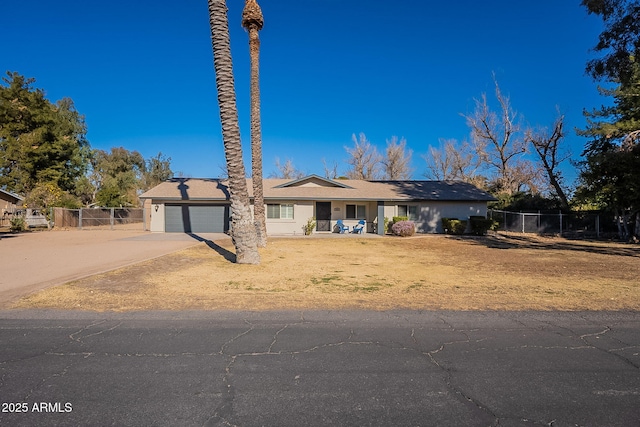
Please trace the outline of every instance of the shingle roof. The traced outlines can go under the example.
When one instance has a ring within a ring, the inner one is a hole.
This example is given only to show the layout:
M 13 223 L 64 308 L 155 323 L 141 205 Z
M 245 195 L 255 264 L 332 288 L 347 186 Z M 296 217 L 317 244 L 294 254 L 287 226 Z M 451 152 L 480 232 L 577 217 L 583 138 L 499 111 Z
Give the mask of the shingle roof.
M 413 200 L 430 200 L 453 201 L 466 201 L 470 200 L 477 201 L 493 201 L 497 199 L 490 194 L 480 189 L 471 184 L 459 181 L 375 181 L 390 188 L 395 193 L 403 197 L 407 197 Z
M 386 181 L 340 180 L 334 181 L 319 177 L 311 176 L 299 180 L 281 179 L 263 179 L 264 198 L 274 200 L 359 200 L 382 201 L 416 201 L 420 200 L 455 201 L 491 201 L 496 199 L 491 195 L 470 184 L 454 181 Z M 227 180 L 187 178 L 175 178 L 164 182 L 144 193 L 140 198 L 145 199 L 151 198 L 172 201 L 190 200 L 195 201 L 221 201 L 228 200 Z M 252 197 L 252 187 L 250 178 L 246 180 L 250 197 Z

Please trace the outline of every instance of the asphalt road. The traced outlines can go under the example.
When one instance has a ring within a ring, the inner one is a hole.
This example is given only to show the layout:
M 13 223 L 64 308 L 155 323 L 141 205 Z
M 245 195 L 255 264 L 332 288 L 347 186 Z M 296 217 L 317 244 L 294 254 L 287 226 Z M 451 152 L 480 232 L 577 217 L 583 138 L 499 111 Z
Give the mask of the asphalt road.
M 596 426 L 640 426 L 640 313 L 464 312 L 189 312 L 99 313 L 42 311 L 0 311 L 0 425 L 20 426 L 83 425 L 152 426 Z

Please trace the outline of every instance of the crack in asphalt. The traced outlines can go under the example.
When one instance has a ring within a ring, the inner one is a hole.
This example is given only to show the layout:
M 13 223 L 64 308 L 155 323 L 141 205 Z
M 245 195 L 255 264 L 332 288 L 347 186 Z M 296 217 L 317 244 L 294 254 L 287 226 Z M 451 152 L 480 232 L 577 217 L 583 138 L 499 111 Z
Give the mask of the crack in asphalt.
M 22 401 L 29 401 L 34 394 L 48 383 L 51 379 L 63 377 L 68 373 L 71 368 L 79 362 L 72 358 L 70 363 L 63 367 L 61 371 L 52 373 L 52 374 L 44 378 L 27 392 Z M 35 358 L 44 355 L 48 355 L 63 356 L 67 357 L 71 356 L 82 355 L 84 359 L 85 359 L 95 354 L 94 353 L 88 352 L 75 353 L 65 352 L 64 353 L 56 352 L 57 349 L 67 344 L 68 343 L 62 343 L 46 351 L 35 355 L 29 358 Z M 103 321 L 92 322 L 92 323 L 69 335 L 69 338 L 73 341 L 82 343 L 82 339 L 74 337 L 91 328 L 106 323 L 104 319 Z M 94 336 L 102 333 L 106 330 L 103 330 L 89 335 L 82 338 Z M 108 330 L 114 330 L 123 323 L 121 322 Z
M 235 341 L 248 334 L 252 332 L 255 328 L 255 326 L 245 320 L 245 323 L 249 324 L 250 328 L 245 331 L 235 336 L 223 344 L 218 354 L 224 354 L 225 348 Z
M 222 379 L 223 384 L 225 384 L 227 389 L 226 397 L 222 397 L 222 403 L 216 407 L 212 415 L 204 424 L 204 426 L 212 426 L 222 424 L 223 426 L 234 427 L 239 427 L 228 420 L 233 414 L 233 405 L 235 398 L 235 390 L 231 383 L 229 378 L 233 364 L 234 364 L 238 356 L 232 355 L 229 362 L 225 368 L 225 374 Z
M 24 358 L 6 360 L 0 363 L 0 366 L 5 366 L 9 364 L 23 361 L 31 359 L 35 359 L 44 355 L 67 356 L 80 354 L 87 358 L 94 353 L 70 353 L 66 352 L 62 353 L 55 351 L 58 349 L 68 344 L 65 342 L 53 346 L 48 350 L 43 351 Z M 45 378 L 42 378 L 40 382 L 28 391 L 24 397 L 24 401 L 29 400 L 34 393 L 41 388 L 50 380 L 57 377 L 62 377 L 78 362 L 72 362 L 64 367 L 60 372 L 55 372 Z M 81 342 L 81 340 L 73 337 L 92 327 L 105 323 L 107 320 L 102 320 L 93 322 L 92 323 L 69 335 L 69 338 L 74 341 Z M 65 327 L 60 326 L 56 327 L 42 327 L 37 329 L 45 330 L 66 329 Z M 5 385 L 6 376 L 3 374 L 0 380 L 0 387 Z M 4 330 L 13 330 L 28 329 L 23 327 L 15 327 L 9 328 L 5 327 Z M 96 334 L 91 334 L 89 336 L 98 335 Z
M 591 348 L 604 352 L 608 354 L 612 355 L 625 363 L 637 369 L 640 369 L 640 365 L 636 363 L 632 360 L 616 352 L 631 348 L 640 348 L 640 346 L 627 346 L 620 349 L 610 349 L 602 348 L 598 346 L 587 341 L 587 338 L 592 337 L 599 338 L 604 335 L 613 332 L 613 327 L 606 326 L 604 330 L 597 332 L 589 334 L 584 334 L 579 336 L 580 339 Z M 627 344 L 614 337 L 610 338 L 616 341 L 621 344 Z
M 99 331 L 91 334 L 85 335 L 79 338 L 75 338 L 75 336 L 79 335 L 93 327 L 106 323 L 108 321 L 104 320 L 103 321 L 95 322 L 85 327 L 70 335 L 69 338 L 74 341 L 82 343 L 82 340 L 91 337 L 103 334 L 105 332 L 113 331 L 114 330 L 121 326 L 123 322 L 118 323 L 112 327 L 105 329 Z
M 271 353 L 273 347 L 276 343 L 278 338 L 278 335 L 288 327 L 288 324 L 286 324 L 286 325 L 276 332 L 273 338 L 272 342 L 267 351 L 267 353 Z
M 436 360 L 435 355 L 443 351 L 445 347 L 457 344 L 467 344 L 473 342 L 467 333 L 470 331 L 458 330 L 443 319 L 444 323 L 451 328 L 451 331 L 460 333 L 466 337 L 466 339 L 442 343 L 439 348 L 427 352 L 423 352 L 435 366 L 442 370 L 445 375 L 445 382 L 447 386 L 456 396 L 460 396 L 463 403 L 468 402 L 472 404 L 480 410 L 486 413 L 495 420 L 494 426 L 496 427 L 499 419 L 493 411 L 492 411 L 478 399 L 474 398 L 465 392 L 461 387 L 454 385 L 451 370 L 443 366 Z M 485 341 L 484 337 L 483 339 L 474 341 L 476 342 Z M 412 329 L 412 337 L 414 337 L 414 332 Z
M 444 343 L 439 348 L 426 352 L 421 351 L 417 348 L 413 348 L 404 346 L 398 347 L 392 344 L 378 341 L 350 341 L 356 333 L 351 328 L 349 337 L 345 340 L 318 345 L 304 349 L 284 351 L 272 351 L 278 340 L 279 334 L 292 325 L 299 325 L 300 323 L 293 324 L 286 324 L 275 332 L 271 343 L 265 352 L 248 352 L 229 355 L 230 359 L 225 368 L 225 374 L 222 380 L 227 388 L 227 396 L 222 404 L 218 406 L 211 417 L 204 425 L 209 426 L 216 422 L 220 422 L 226 426 L 237 426 L 228 419 L 233 412 L 233 402 L 235 398 L 235 390 L 231 379 L 233 367 L 239 357 L 254 357 L 270 355 L 290 355 L 305 354 L 328 348 L 349 345 L 373 345 L 398 350 L 406 350 L 427 356 L 428 360 L 443 372 L 446 385 L 454 395 L 458 396 L 463 403 L 468 402 L 489 415 L 496 420 L 494 425 L 498 426 L 499 418 L 485 405 L 479 400 L 467 394 L 459 387 L 453 384 L 450 370 L 443 366 L 435 359 L 434 355 L 443 350 L 447 346 L 461 343 L 482 342 L 487 338 L 472 341 L 465 330 L 457 330 L 449 324 L 451 331 L 461 333 L 467 338 Z M 237 339 L 248 334 L 254 330 L 253 326 L 224 344 L 223 348 Z M 420 346 L 415 336 L 415 328 L 411 328 L 410 336 L 414 343 Z M 447 324 L 444 318 L 443 323 Z
M 559 420 L 555 419 L 550 421 L 544 420 L 533 420 L 525 418 L 514 418 L 506 416 L 500 416 L 489 409 L 487 405 L 484 405 L 480 399 L 475 398 L 467 393 L 459 386 L 455 385 L 452 377 L 451 370 L 442 365 L 436 358 L 438 354 L 445 350 L 446 347 L 461 344 L 478 343 L 488 339 L 471 340 L 468 334 L 478 329 L 457 329 L 446 321 L 442 319 L 445 324 L 450 327 L 452 332 L 457 332 L 463 334 L 468 339 L 446 342 L 441 344 L 439 348 L 424 353 L 434 365 L 443 370 L 446 375 L 446 381 L 447 387 L 457 395 L 472 403 L 479 409 L 483 411 L 496 420 L 494 426 L 501 426 L 503 421 L 516 420 L 534 425 L 547 426 L 554 426 Z M 599 337 L 612 331 L 613 329 L 607 326 L 604 330 L 592 333 L 579 335 L 570 329 L 563 328 L 567 330 L 571 333 L 571 337 L 578 338 L 583 341 L 586 345 L 578 346 L 554 346 L 524 345 L 509 347 L 504 347 L 500 349 L 506 351 L 520 349 L 565 349 L 569 350 L 590 349 L 601 351 L 618 358 L 638 369 L 637 365 L 627 358 L 616 353 L 617 349 L 603 349 L 588 343 L 587 338 L 592 337 Z M 486 351 L 489 348 L 481 347 L 468 351 L 472 352 Z M 418 345 L 415 336 L 415 330 L 413 328 L 410 335 Z M 524 328 L 529 330 L 534 329 L 521 322 L 519 322 Z M 549 322 L 550 326 L 557 328 L 562 328 Z M 624 348 L 639 348 L 639 346 L 630 346 Z M 633 391 L 627 393 L 634 394 Z
M 228 349 L 235 342 L 258 330 L 256 322 L 244 319 L 247 328 L 223 343 L 217 352 L 209 353 L 186 352 L 166 353 L 107 353 L 83 352 L 62 352 L 56 350 L 67 343 L 56 345 L 51 349 L 33 356 L 37 357 L 43 354 L 52 356 L 71 357 L 79 356 L 83 358 L 66 365 L 60 370 L 43 379 L 30 390 L 25 397 L 25 402 L 53 378 L 65 376 L 73 366 L 82 360 L 99 355 L 121 357 L 150 357 L 163 358 L 191 356 L 221 356 L 228 359 L 221 382 L 227 388 L 222 397 L 222 401 L 215 409 L 210 417 L 204 422 L 204 426 L 222 425 L 232 427 L 237 427 L 231 420 L 234 415 L 234 404 L 237 391 L 233 383 L 233 371 L 239 358 L 275 355 L 281 356 L 313 353 L 320 350 L 342 346 L 378 346 L 396 350 L 414 351 L 425 357 L 426 362 L 438 368 L 443 374 L 443 381 L 450 393 L 463 403 L 469 404 L 486 414 L 494 420 L 492 426 L 498 427 L 513 421 L 539 426 L 554 426 L 561 421 L 557 419 L 550 420 L 534 420 L 524 417 L 500 416 L 479 398 L 465 391 L 463 387 L 455 382 L 452 369 L 443 364 L 439 356 L 445 351 L 457 345 L 471 345 L 492 340 L 487 337 L 472 339 L 472 333 L 481 330 L 476 328 L 459 329 L 443 318 L 438 319 L 447 327 L 449 332 L 460 334 L 465 338 L 445 342 L 430 350 L 421 349 L 425 344 L 420 342 L 414 326 L 408 331 L 410 340 L 415 346 L 398 345 L 398 341 L 353 340 L 357 330 L 351 327 L 348 338 L 302 348 L 286 350 L 274 350 L 280 342 L 281 334 L 291 327 L 309 324 L 318 325 L 326 322 L 307 321 L 302 312 L 298 321 L 272 325 L 276 329 L 271 338 L 271 342 L 265 345 L 264 351 L 229 353 Z M 558 349 L 577 350 L 592 349 L 603 352 L 621 360 L 639 370 L 638 363 L 618 353 L 625 350 L 640 349 L 639 345 L 629 345 L 614 337 L 609 338 L 621 343 L 622 347 L 610 348 L 601 348 L 590 341 L 614 333 L 616 328 L 608 325 L 603 329 L 595 332 L 579 334 L 568 328 L 548 322 L 543 322 L 555 329 L 562 329 L 570 332 L 569 336 L 563 335 L 567 340 L 576 339 L 582 341 L 584 345 L 563 346 L 559 345 L 549 346 L 530 344 L 503 347 L 496 349 L 485 347 L 473 348 L 464 352 L 503 351 L 537 349 Z M 85 345 L 84 340 L 112 331 L 121 326 L 123 322 L 95 331 L 91 330 L 107 323 L 107 319 L 93 322 L 68 335 L 70 340 Z M 602 395 L 640 395 L 639 390 L 603 390 Z M 526 330 L 535 330 L 539 329 L 516 320 Z M 506 330 L 501 328 L 486 329 L 487 333 Z M 173 328 L 176 334 L 182 333 L 183 328 Z M 5 373 L 0 378 L 0 386 L 4 385 Z M 0 366 L 5 365 L 13 361 L 3 361 Z
M 469 335 L 479 329 L 458 329 L 444 319 L 439 319 L 448 327 L 449 331 L 461 334 L 466 338 L 442 343 L 438 347 L 428 351 L 420 350 L 421 344 L 416 336 L 416 327 L 410 328 L 409 337 L 416 347 L 398 346 L 392 342 L 370 341 L 372 340 L 352 341 L 356 331 L 351 328 L 346 339 L 294 350 L 282 350 L 274 351 L 282 333 L 289 328 L 307 323 L 302 314 L 300 321 L 284 324 L 275 331 L 270 342 L 264 351 L 246 352 L 227 354 L 227 350 L 231 344 L 256 331 L 256 324 L 244 319 L 248 327 L 222 344 L 218 352 L 210 353 L 193 353 L 189 352 L 169 353 L 109 353 L 109 355 L 123 357 L 156 357 L 163 358 L 187 356 L 225 356 L 229 358 L 222 381 L 226 388 L 226 395 L 210 417 L 204 424 L 205 426 L 220 425 L 232 427 L 237 426 L 231 421 L 236 393 L 232 378 L 234 367 L 238 359 L 244 357 L 258 357 L 270 355 L 293 355 L 310 353 L 329 348 L 348 345 L 372 345 L 401 350 L 416 351 L 425 356 L 428 362 L 442 370 L 444 383 L 453 395 L 458 397 L 461 402 L 471 404 L 495 420 L 493 426 L 499 426 L 511 420 L 538 426 L 553 426 L 559 420 L 533 420 L 528 418 L 501 416 L 493 412 L 482 400 L 466 392 L 461 386 L 456 384 L 451 371 L 438 360 L 439 353 L 458 344 L 476 344 L 491 339 L 486 337 L 473 340 Z M 529 344 L 505 347 L 499 349 L 504 351 L 534 349 L 565 349 L 570 350 L 595 349 L 621 359 L 635 367 L 639 367 L 631 361 L 615 352 L 640 347 L 628 346 L 612 349 L 603 349 L 589 342 L 589 338 L 598 338 L 612 332 L 614 328 L 607 326 L 603 330 L 579 335 L 570 329 L 564 328 L 572 334 L 568 338 L 576 338 L 584 342 L 584 345 L 564 346 L 559 345 L 548 346 Z M 83 336 L 81 334 L 104 323 L 104 321 L 93 323 L 69 335 L 70 339 L 77 342 L 114 330 L 123 323 Z M 81 356 L 85 358 L 95 356 L 90 352 L 66 353 L 51 351 L 46 354 L 58 356 Z M 31 391 L 27 398 L 50 379 L 46 378 Z M 52 376 L 63 376 L 74 364 L 66 367 L 63 371 Z M 467 351 L 476 352 L 490 350 L 486 346 Z M 522 326 L 529 331 L 536 329 L 521 322 Z M 551 327 L 560 328 L 562 327 L 549 323 Z M 181 333 L 178 328 L 175 333 Z
M 225 367 L 225 373 L 222 379 L 222 383 L 226 386 L 227 391 L 226 396 L 222 398 L 222 402 L 215 409 L 212 415 L 204 424 L 204 426 L 212 426 L 221 424 L 230 427 L 238 427 L 227 419 L 233 414 L 233 403 L 235 399 L 235 390 L 232 385 L 229 378 L 231 374 L 231 370 L 238 356 L 239 355 L 230 355 L 229 363 Z M 219 355 L 225 355 L 225 349 L 233 342 L 250 333 L 255 329 L 255 325 L 244 318 L 244 322 L 249 325 L 248 329 L 233 337 L 222 345 L 220 350 Z
M 315 346 L 307 349 L 286 351 L 273 351 L 273 347 L 276 345 L 279 335 L 285 330 L 292 325 L 299 325 L 307 322 L 301 319 L 301 322 L 291 323 L 287 323 L 275 332 L 272 338 L 272 341 L 266 351 L 260 352 L 247 352 L 228 355 L 230 359 L 225 368 L 225 373 L 222 379 L 223 384 L 226 385 L 227 394 L 222 403 L 215 409 L 213 414 L 204 424 L 204 426 L 222 425 L 232 427 L 239 427 L 228 419 L 233 415 L 233 405 L 235 398 L 235 389 L 231 381 L 232 371 L 237 359 L 241 357 L 254 357 L 270 355 L 292 355 L 310 353 L 321 349 L 345 345 L 359 345 L 376 344 L 373 342 L 354 342 L 348 341 L 353 337 L 354 333 L 353 329 L 350 329 L 350 334 L 347 340 Z M 250 328 L 234 337 L 223 345 L 220 354 L 224 354 L 224 349 L 234 341 L 254 331 L 256 327 L 245 319 L 245 322 L 249 324 Z

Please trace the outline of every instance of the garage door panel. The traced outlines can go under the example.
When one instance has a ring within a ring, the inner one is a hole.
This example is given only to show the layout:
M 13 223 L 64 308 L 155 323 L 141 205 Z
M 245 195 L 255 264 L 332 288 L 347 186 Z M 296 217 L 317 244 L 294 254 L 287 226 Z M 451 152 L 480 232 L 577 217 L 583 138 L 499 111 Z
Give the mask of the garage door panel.
M 165 232 L 202 233 L 215 233 L 228 231 L 229 227 L 229 205 L 165 205 Z

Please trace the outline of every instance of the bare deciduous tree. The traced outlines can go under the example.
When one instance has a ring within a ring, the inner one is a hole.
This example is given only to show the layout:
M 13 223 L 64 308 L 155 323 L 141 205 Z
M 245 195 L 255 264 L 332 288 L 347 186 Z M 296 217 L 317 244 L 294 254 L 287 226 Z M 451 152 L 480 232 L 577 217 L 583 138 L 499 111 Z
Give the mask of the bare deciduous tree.
M 517 192 L 528 191 L 532 194 L 540 194 L 545 187 L 544 173 L 534 162 L 527 159 L 520 159 L 515 161 L 511 169 L 512 182 L 516 183 L 515 190 Z
M 287 159 L 284 164 L 281 163 L 279 158 L 276 158 L 275 163 L 276 170 L 270 174 L 270 178 L 291 179 L 298 179 L 304 177 L 305 173 L 295 168 L 291 159 Z
M 344 147 L 350 157 L 347 161 L 351 168 L 347 172 L 347 177 L 351 179 L 372 180 L 379 179 L 380 175 L 380 167 L 382 159 L 376 148 L 367 139 L 364 133 L 359 133 L 359 140 L 354 133 L 352 136 L 354 147 Z
M 394 136 L 389 140 L 387 140 L 386 155 L 382 160 L 382 164 L 384 168 L 384 179 L 391 180 L 407 180 L 411 178 L 412 170 L 410 164 L 411 162 L 412 150 L 406 150 L 406 141 L 403 137 L 398 141 L 398 137 Z
M 527 144 L 522 134 L 519 116 L 511 107 L 509 98 L 503 94 L 494 78 L 495 88 L 495 95 L 501 110 L 497 113 L 491 110 L 485 93 L 480 100 L 476 100 L 476 107 L 474 113 L 465 117 L 471 132 L 472 143 L 476 152 L 484 164 L 494 171 L 495 176 L 491 181 L 491 186 L 498 193 L 512 194 L 527 188 L 534 190 L 536 177 L 530 173 L 535 170 L 521 157 L 527 153 Z
M 429 145 L 429 153 L 422 156 L 426 163 L 426 171 L 424 174 L 425 178 L 436 180 L 453 180 L 457 179 L 453 166 L 453 158 L 452 153 L 456 153 L 454 147 L 457 142 L 456 140 L 444 140 L 440 139 L 440 149 Z
M 322 160 L 324 171 L 325 178 L 332 179 L 336 179 L 338 176 L 338 163 L 334 161 L 330 167 L 327 163 L 325 159 L 322 159 Z
M 220 171 L 219 177 L 222 178 L 228 178 L 229 176 L 227 167 L 226 163 L 222 164 L 219 164 L 218 167 Z
M 550 135 L 548 129 L 537 129 L 539 130 L 528 129 L 525 133 L 525 140 L 531 144 L 538 155 L 540 163 L 548 179 L 549 184 L 553 189 L 559 199 L 563 209 L 568 210 L 569 206 L 568 199 L 565 191 L 562 186 L 562 177 L 559 169 L 559 165 L 570 157 L 570 153 L 562 151 L 560 144 L 564 137 L 564 116 L 559 114 L 554 123 L 552 131 Z
M 454 139 L 440 141 L 440 148 L 429 146 L 429 153 L 423 156 L 427 166 L 427 170 L 424 175 L 429 179 L 442 180 L 458 180 L 473 184 L 481 188 L 485 186 L 486 178 L 478 174 L 481 164 L 480 160 L 473 149 L 467 141 L 460 143 Z

